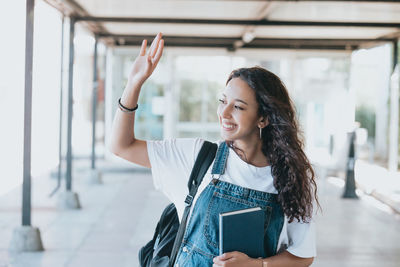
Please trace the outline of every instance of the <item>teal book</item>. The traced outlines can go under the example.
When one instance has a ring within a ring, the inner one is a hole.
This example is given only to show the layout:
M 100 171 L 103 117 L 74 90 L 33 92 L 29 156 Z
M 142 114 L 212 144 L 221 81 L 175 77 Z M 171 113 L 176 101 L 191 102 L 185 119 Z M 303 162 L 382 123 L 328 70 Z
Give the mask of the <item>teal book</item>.
M 264 230 L 265 212 L 259 207 L 251 208 L 233 211 L 219 214 L 219 249 L 220 255 L 226 252 L 238 251 L 246 254 L 252 258 L 264 257 Z

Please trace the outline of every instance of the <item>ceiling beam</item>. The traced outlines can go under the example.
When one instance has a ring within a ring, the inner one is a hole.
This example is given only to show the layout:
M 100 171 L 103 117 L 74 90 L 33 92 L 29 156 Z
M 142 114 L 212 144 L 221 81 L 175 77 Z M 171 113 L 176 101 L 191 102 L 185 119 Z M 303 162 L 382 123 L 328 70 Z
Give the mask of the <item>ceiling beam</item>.
M 256 38 L 257 40 L 278 41 L 286 41 L 284 42 L 292 41 L 308 41 L 313 42 L 311 41 L 332 42 L 358 42 L 356 43 L 376 41 L 383 42 L 389 42 L 393 41 L 393 38 L 376 38 L 367 39 L 369 38 L 359 39 L 361 38 L 355 39 L 350 39 L 344 38 L 336 39 L 338 38 L 333 39 L 325 38 Z M 236 40 L 240 40 L 241 37 L 223 37 L 201 36 L 176 36 L 164 35 L 163 39 L 167 40 L 182 39 L 190 39 L 195 41 L 208 40 L 214 41 L 217 40 L 225 40 L 229 41 Z M 144 39 L 154 39 L 154 35 L 132 35 L 116 34 L 100 33 L 97 35 L 101 38 L 110 37 L 114 38 L 137 39 L 141 41 Z
M 145 18 L 123 17 L 98 17 L 85 16 L 81 17 L 77 17 L 76 20 L 79 21 L 106 22 L 129 23 L 162 23 L 181 24 L 204 24 L 227 25 L 242 25 L 265 26 L 306 26 L 329 27 L 363 27 L 396 28 L 400 28 L 400 23 L 386 22 L 338 22 L 316 21 L 292 21 L 270 20 L 226 20 L 204 19 L 190 19 L 168 18 Z
M 297 49 L 320 50 L 356 50 L 360 46 L 354 46 L 332 45 L 327 46 L 315 45 L 305 45 L 301 44 L 297 45 L 291 44 L 278 45 L 270 44 L 257 45 L 253 43 L 243 45 L 241 48 L 265 49 Z M 185 44 L 177 43 L 168 44 L 168 47 L 186 47 L 209 48 L 224 48 L 231 51 L 237 50 L 232 45 L 218 44 L 212 43 L 214 44 L 210 44 L 204 45 L 206 44 L 190 43 Z M 135 42 L 126 41 L 123 46 L 138 46 L 139 45 Z M 119 44 L 115 44 L 118 46 L 122 46 Z
M 251 43 L 245 44 L 241 47 L 246 48 L 271 48 L 294 49 L 308 49 L 343 50 L 353 50 L 357 49 L 361 46 L 367 46 L 372 44 L 393 42 L 393 39 L 312 39 L 300 39 L 278 38 L 255 38 Z M 241 37 L 210 37 L 188 36 L 163 36 L 165 43 L 169 47 L 207 47 L 212 48 L 219 47 L 226 48 L 230 50 L 235 50 L 234 43 L 239 40 L 241 40 Z M 118 46 L 140 46 L 143 39 L 152 40 L 155 36 L 147 35 L 120 35 L 98 34 L 99 38 L 113 39 L 115 44 Z
M 242 40 L 235 41 L 232 46 L 236 49 L 240 48 L 240 47 L 244 46 L 245 43 L 250 43 L 256 36 L 255 34 L 256 26 L 252 25 L 248 25 L 244 27 L 244 29 L 241 34 L 242 38 L 241 37 Z M 268 16 L 271 11 L 275 6 L 275 4 L 271 2 L 267 1 L 268 2 L 263 3 L 256 14 L 255 19 L 258 20 L 264 19 L 268 19 Z
M 79 4 L 76 1 L 72 0 L 45 0 L 43 1 L 55 8 L 65 16 L 76 18 L 77 17 L 90 17 L 91 15 Z M 107 31 L 101 24 L 101 23 L 94 21 L 86 21 L 85 23 L 87 28 L 92 32 L 94 33 L 99 32 L 107 32 Z M 76 19 L 75 22 L 77 21 Z

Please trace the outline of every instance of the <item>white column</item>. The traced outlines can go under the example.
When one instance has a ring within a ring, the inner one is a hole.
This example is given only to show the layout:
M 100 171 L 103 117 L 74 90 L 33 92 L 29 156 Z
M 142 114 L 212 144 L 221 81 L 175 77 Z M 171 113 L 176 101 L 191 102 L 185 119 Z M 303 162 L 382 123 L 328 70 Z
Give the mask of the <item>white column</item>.
M 115 111 L 114 110 L 116 107 L 116 102 L 113 102 L 114 97 L 113 96 L 113 63 L 114 59 L 113 50 L 115 50 L 111 47 L 107 49 L 106 58 L 106 72 L 104 93 L 105 95 L 105 123 L 104 127 L 105 135 L 105 146 L 106 146 L 104 154 L 107 160 L 111 154 L 108 148 L 109 140 L 111 133 L 113 117 Z
M 176 107 L 179 103 L 179 99 L 174 96 L 176 96 L 175 92 L 176 84 L 175 62 L 175 56 L 171 53 L 167 54 L 167 59 L 168 69 L 170 73 L 170 79 L 165 89 L 164 94 L 165 102 L 163 126 L 163 139 L 167 139 L 176 137 L 176 115 L 177 117 Z
M 315 115 L 315 107 L 314 102 L 309 101 L 311 102 L 307 103 L 306 122 L 306 132 L 305 130 L 306 138 L 306 146 L 308 151 L 313 151 L 314 147 L 314 132 L 315 118 L 314 113 Z
M 376 68 L 379 72 L 377 84 L 377 91 L 376 95 L 378 99 L 376 103 L 376 113 L 375 156 L 383 160 L 387 160 L 388 154 L 388 140 L 387 142 L 388 126 L 389 110 L 387 105 L 389 98 L 390 77 L 392 64 L 391 61 L 391 52 L 390 45 L 388 45 L 375 49 L 379 49 L 379 62 L 377 62 L 377 68 Z

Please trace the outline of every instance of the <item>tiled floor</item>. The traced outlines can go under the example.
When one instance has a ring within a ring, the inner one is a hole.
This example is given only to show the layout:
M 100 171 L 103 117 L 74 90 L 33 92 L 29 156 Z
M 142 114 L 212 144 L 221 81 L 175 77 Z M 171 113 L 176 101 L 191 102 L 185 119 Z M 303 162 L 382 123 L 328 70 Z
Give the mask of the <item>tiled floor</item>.
M 395 267 L 400 267 L 400 246 L 396 239 L 400 238 L 400 219 L 399 215 L 394 215 L 388 207 L 368 196 L 361 196 L 359 200 L 340 199 L 343 189 L 328 182 L 320 185 L 320 197 L 324 212 L 317 217 L 317 230 L 318 256 L 312 266 L 333 267 L 333 266 L 350 267 L 362 267 L 370 266 Z
M 79 172 L 74 175 L 75 179 L 73 188 L 79 195 L 83 209 L 73 211 L 60 211 L 55 208 L 55 199 L 47 197 L 55 183 L 54 179 L 47 177 L 35 180 L 33 184 L 33 205 L 32 224 L 40 229 L 45 252 L 12 254 L 7 251 L 13 228 L 20 224 L 20 192 L 16 190 L 0 198 L 0 267 L 34 267 L 45 266 L 58 267 L 119 266 L 123 267 L 137 266 L 137 250 L 150 239 L 159 216 L 168 201 L 158 192 L 154 190 L 149 172 L 108 172 L 103 175 L 104 185 L 89 184 L 85 172 Z M 313 266 L 328 267 L 367 267 L 371 266 L 390 267 L 400 267 L 400 217 L 389 213 L 378 203 L 369 197 L 362 197 L 358 200 L 344 200 L 340 198 L 343 189 L 336 185 L 339 180 L 327 179 L 330 181 L 320 182 L 319 193 L 323 211 L 317 218 L 317 230 L 318 256 L 315 260 Z

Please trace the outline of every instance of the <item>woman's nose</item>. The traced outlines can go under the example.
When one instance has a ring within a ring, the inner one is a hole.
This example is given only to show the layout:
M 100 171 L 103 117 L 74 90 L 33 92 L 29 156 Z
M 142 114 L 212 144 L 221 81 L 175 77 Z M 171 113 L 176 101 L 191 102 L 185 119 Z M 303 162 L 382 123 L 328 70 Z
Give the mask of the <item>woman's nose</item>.
M 221 117 L 226 118 L 230 118 L 231 116 L 231 110 L 229 106 L 230 105 L 226 105 L 222 107 L 221 108 Z

